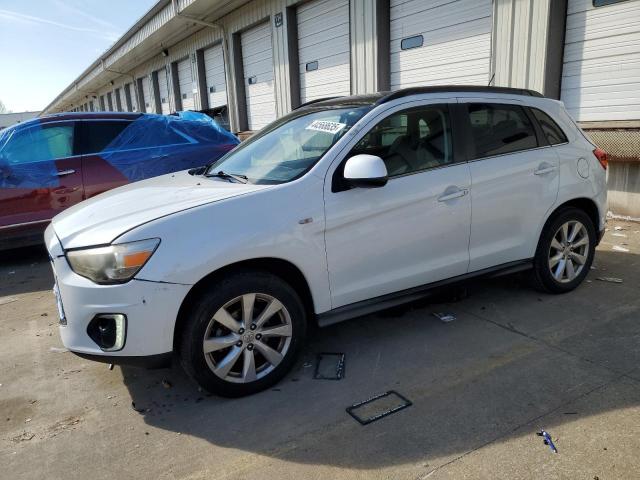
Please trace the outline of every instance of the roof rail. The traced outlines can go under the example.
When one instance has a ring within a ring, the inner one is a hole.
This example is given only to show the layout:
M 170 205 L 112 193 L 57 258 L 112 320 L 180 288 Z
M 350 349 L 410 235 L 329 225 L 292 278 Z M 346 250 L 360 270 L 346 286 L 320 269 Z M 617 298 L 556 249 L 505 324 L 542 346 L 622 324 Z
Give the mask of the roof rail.
M 391 92 L 379 99 L 376 103 L 377 106 L 395 99 L 412 95 L 434 93 L 458 92 L 465 93 L 500 93 L 540 97 L 544 96 L 538 92 L 533 90 L 505 87 L 482 86 L 464 85 L 448 85 L 444 86 L 435 86 L 413 87 L 403 89 Z
M 306 106 L 324 101 L 331 100 L 339 98 L 342 98 L 339 96 L 332 96 L 330 97 L 325 97 L 312 100 L 304 103 L 294 108 L 293 110 L 296 110 Z

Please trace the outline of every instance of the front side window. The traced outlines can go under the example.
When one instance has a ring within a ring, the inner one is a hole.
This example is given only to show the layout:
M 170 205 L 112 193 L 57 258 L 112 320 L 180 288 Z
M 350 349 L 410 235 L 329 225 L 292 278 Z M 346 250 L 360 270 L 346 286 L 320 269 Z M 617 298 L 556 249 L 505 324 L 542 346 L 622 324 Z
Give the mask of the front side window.
M 566 135 L 554 120 L 546 113 L 536 108 L 530 108 L 531 111 L 537 120 L 542 130 L 550 145 L 555 145 L 568 142 Z
M 245 176 L 250 183 L 263 184 L 276 184 L 288 182 L 301 176 L 317 163 L 328 150 L 361 118 L 372 108 L 366 107 L 332 108 L 321 110 L 308 110 L 296 111 L 271 124 L 258 134 L 208 167 L 207 173 L 212 174 L 222 171 L 229 174 Z
M 354 147 L 348 157 L 360 154 L 369 154 L 379 156 L 385 163 L 389 177 L 407 174 L 432 168 L 440 167 L 453 163 L 452 140 L 449 110 L 446 105 L 429 105 L 395 113 L 385 118 L 368 132 Z
M 475 147 L 475 158 L 480 158 L 497 155 L 506 154 L 537 147 L 538 144 L 534 128 L 523 108 L 517 105 L 473 103 L 468 105 L 468 113 L 472 137 Z
M 13 135 L 5 139 L 0 151 L 1 160 L 11 165 L 48 161 L 69 157 L 73 155 L 74 133 L 74 128 L 72 124 L 45 124 L 31 127 L 21 130 L 15 131 Z

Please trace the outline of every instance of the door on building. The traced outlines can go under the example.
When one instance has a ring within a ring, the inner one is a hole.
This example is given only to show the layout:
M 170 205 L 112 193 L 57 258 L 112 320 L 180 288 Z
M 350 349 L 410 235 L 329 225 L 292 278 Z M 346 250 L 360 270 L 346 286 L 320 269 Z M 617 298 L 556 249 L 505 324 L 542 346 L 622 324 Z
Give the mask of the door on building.
M 167 115 L 171 113 L 169 98 L 169 92 L 167 71 L 165 67 L 163 67 L 156 72 L 158 81 L 159 95 L 161 106 L 161 113 Z
M 487 85 L 490 79 L 492 11 L 492 0 L 461 0 L 430 2 L 422 0 L 390 0 L 390 82 L 391 90 L 416 86 L 447 84 L 474 84 Z
M 126 95 L 129 101 L 130 111 L 134 112 L 138 111 L 137 104 L 137 98 L 135 90 L 132 83 L 129 83 L 125 85 Z
M 271 27 L 269 21 L 241 33 L 241 44 L 248 129 L 253 130 L 258 130 L 276 119 L 276 111 L 272 41 Z
M 36 124 L 29 128 L 18 130 L 3 147 L 0 158 L 0 227 L 8 227 L 12 225 L 26 233 L 34 228 L 34 233 L 44 229 L 49 220 L 66 208 L 81 201 L 83 197 L 83 180 L 77 142 L 77 122 L 63 122 L 58 121 Z
M 300 102 L 304 103 L 319 98 L 333 96 L 347 96 L 351 94 L 350 61 L 350 27 L 349 0 L 314 0 L 300 5 L 296 11 L 297 32 L 300 84 Z
M 152 105 L 152 101 L 150 84 L 149 75 L 142 77 L 141 82 L 142 91 L 142 95 L 144 102 L 144 112 L 153 112 L 154 110 Z
M 122 89 L 121 88 L 117 88 L 116 87 L 115 92 L 116 111 L 120 112 L 123 111 L 123 107 L 124 103 L 122 100 L 121 93 Z
M 559 179 L 558 157 L 553 148 L 546 148 L 547 142 L 537 129 L 531 112 L 516 101 L 503 101 L 491 103 L 478 99 L 459 99 L 467 125 L 468 136 L 465 142 L 473 147 L 470 158 L 472 217 L 471 233 L 469 241 L 470 255 L 470 271 L 476 271 L 493 266 L 533 257 L 538 240 L 538 230 L 555 202 L 558 193 Z
M 224 59 L 222 45 L 219 44 L 204 50 L 203 53 L 205 76 L 208 102 L 208 108 L 216 108 L 227 105 L 226 81 Z
M 190 57 L 177 62 L 177 68 L 179 88 L 181 103 L 181 110 L 194 110 L 195 106 L 193 90 L 193 79 L 191 59 Z
M 452 138 L 452 106 L 444 99 L 432 104 L 396 109 L 361 137 L 342 162 L 357 154 L 372 154 L 384 159 L 389 177 L 388 183 L 380 188 L 342 188 L 339 181 L 342 169 L 338 167 L 325 182 L 326 249 L 333 308 L 403 290 L 467 273 L 469 258 L 468 246 L 471 214 L 469 167 L 463 156 L 455 154 Z
M 112 92 L 107 92 L 107 97 L 108 111 L 114 111 L 113 99 Z

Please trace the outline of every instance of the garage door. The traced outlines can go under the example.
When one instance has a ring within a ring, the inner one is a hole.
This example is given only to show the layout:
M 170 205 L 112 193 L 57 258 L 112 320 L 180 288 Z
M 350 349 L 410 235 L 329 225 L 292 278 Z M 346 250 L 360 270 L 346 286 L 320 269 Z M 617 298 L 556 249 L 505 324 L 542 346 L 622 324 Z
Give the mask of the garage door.
M 144 111 L 151 114 L 154 110 L 152 106 L 150 85 L 149 78 L 150 77 L 146 76 L 142 78 L 141 86 L 142 84 L 142 95 L 144 102 Z
M 297 21 L 301 104 L 321 97 L 351 95 L 350 68 L 349 0 L 315 0 L 298 6 L 296 17 Z
M 256 130 L 260 129 L 275 119 L 276 113 L 272 45 L 270 24 L 268 22 L 241 33 L 241 43 L 248 125 L 249 130 Z
M 193 110 L 195 107 L 193 91 L 193 80 L 190 57 L 181 61 L 177 65 L 179 86 L 179 90 L 181 98 L 181 110 Z
M 489 81 L 491 46 L 492 0 L 437 0 L 426 2 L 422 0 L 391 0 L 390 23 L 390 80 L 392 89 L 426 85 L 451 84 L 476 84 L 487 85 Z
M 157 74 L 159 94 L 161 105 L 161 113 L 166 115 L 170 113 L 169 92 L 168 84 L 168 80 L 166 68 L 162 68 L 156 72 Z
M 125 106 L 124 98 L 122 94 L 122 88 L 117 88 L 115 91 L 115 97 L 116 111 L 124 111 L 124 104 Z
M 128 108 L 133 112 L 137 111 L 137 101 L 136 97 L 135 90 L 132 83 L 129 83 L 125 85 L 125 98 L 127 99 L 128 103 L 127 102 Z
M 636 0 L 611 4 L 589 0 L 569 0 L 567 15 L 563 70 L 561 84 L 561 99 L 574 118 L 579 121 L 640 120 L 640 1 Z M 603 3 L 602 7 L 593 7 L 594 3 Z
M 226 83 L 224 61 L 223 53 L 221 45 L 217 45 L 203 51 L 207 95 L 209 108 L 219 107 L 227 104 Z

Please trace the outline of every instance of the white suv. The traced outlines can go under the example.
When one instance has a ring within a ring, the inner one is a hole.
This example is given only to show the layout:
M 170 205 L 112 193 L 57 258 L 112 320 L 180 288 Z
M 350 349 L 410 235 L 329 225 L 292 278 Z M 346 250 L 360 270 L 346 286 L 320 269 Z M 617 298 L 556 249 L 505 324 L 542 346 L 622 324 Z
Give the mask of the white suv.
M 530 269 L 538 287 L 559 294 L 576 288 L 587 274 L 605 224 L 605 155 L 582 134 L 561 103 L 527 90 L 478 87 L 424 87 L 383 94 L 326 99 L 309 103 L 275 122 L 208 167 L 166 175 L 121 187 L 82 203 L 55 217 L 45 236 L 54 271 L 63 342 L 68 349 L 84 357 L 113 363 L 164 364 L 175 352 L 188 374 L 207 390 L 224 396 L 239 396 L 262 390 L 279 380 L 292 365 L 311 321 L 323 326 L 415 299 L 440 286 L 478 276 Z

